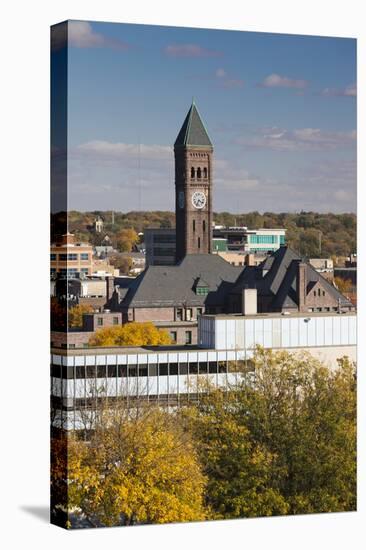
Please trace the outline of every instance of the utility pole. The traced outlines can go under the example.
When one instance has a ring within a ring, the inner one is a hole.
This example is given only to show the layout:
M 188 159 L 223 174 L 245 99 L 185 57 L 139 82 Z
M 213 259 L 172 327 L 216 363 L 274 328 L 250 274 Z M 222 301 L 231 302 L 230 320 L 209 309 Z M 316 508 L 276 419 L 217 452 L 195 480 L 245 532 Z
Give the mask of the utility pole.
M 319 235 L 319 254 L 321 258 L 321 246 L 322 242 L 321 244 L 322 233 L 319 229 L 318 231 Z

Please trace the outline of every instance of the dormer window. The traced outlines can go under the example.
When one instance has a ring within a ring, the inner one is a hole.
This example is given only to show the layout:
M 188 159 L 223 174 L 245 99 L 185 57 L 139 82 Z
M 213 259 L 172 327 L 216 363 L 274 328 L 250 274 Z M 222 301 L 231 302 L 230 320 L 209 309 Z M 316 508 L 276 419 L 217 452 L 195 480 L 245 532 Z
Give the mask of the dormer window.
M 200 277 L 199 277 L 196 282 L 194 288 L 196 295 L 202 296 L 206 296 L 209 292 L 210 291 L 209 286 L 206 281 L 205 281 Z

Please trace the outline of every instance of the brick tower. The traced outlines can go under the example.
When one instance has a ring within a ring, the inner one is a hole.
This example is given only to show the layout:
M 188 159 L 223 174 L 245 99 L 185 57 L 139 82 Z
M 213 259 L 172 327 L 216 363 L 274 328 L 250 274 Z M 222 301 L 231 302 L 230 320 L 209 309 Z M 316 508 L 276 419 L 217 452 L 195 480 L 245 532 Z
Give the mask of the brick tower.
M 175 161 L 176 217 L 176 263 L 180 262 L 186 254 L 211 254 L 212 244 L 212 161 L 213 147 L 207 132 L 196 107 L 193 101 L 182 127 L 174 144 Z

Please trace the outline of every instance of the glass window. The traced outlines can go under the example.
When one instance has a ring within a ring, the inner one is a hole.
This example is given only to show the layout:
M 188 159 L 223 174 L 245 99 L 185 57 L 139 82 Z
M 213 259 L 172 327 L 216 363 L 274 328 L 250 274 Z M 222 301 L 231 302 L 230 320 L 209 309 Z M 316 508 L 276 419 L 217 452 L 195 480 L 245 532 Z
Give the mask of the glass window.
M 51 376 L 56 378 L 60 378 L 61 376 L 61 366 L 59 365 L 51 365 Z
M 90 365 L 86 367 L 87 378 L 94 378 L 96 374 L 96 367 L 94 365 Z
M 59 260 L 62 261 L 67 261 L 67 254 L 59 254 Z
M 99 326 L 103 326 L 103 319 L 102 317 L 98 317 L 97 320 L 98 327 Z
M 74 367 L 72 366 L 67 366 L 69 367 L 63 366 L 62 367 L 62 378 L 67 379 L 73 379 L 74 377 Z
M 119 323 L 119 318 L 117 317 L 113 317 L 113 325 L 118 325 Z
M 74 261 L 77 260 L 77 254 L 73 253 L 69 253 L 71 254 L 68 254 L 68 260 Z
M 209 373 L 217 373 L 217 362 L 215 361 L 210 361 L 209 364 Z
M 178 364 L 176 363 L 172 363 L 174 364 L 169 364 L 169 374 L 172 375 L 177 375 L 178 373 Z
M 138 373 L 139 377 L 147 377 L 148 373 L 148 369 L 147 365 L 140 365 L 138 368 Z
M 190 362 L 189 365 L 189 374 L 197 374 L 198 372 L 198 363 L 196 362 Z
M 168 375 L 168 364 L 166 363 L 163 363 L 159 364 L 159 374 L 160 376 L 164 376 Z
M 192 331 L 185 331 L 185 342 L 187 345 L 192 343 Z
M 97 368 L 97 376 L 98 378 L 102 378 L 106 377 L 106 366 L 104 365 L 98 365 Z
M 180 321 L 183 320 L 183 310 L 182 308 L 178 308 L 176 311 L 176 319 Z
M 56 255 L 55 253 L 51 253 L 50 255 L 50 259 L 51 261 L 55 261 L 56 259 Z
M 137 367 L 138 366 L 130 364 L 132 365 L 128 365 L 128 373 L 129 377 L 136 377 L 137 375 Z
M 80 259 L 84 261 L 89 259 L 89 254 L 87 253 L 81 253 L 80 255 Z
M 179 374 L 182 375 L 187 375 L 188 373 L 188 363 L 180 363 L 179 366 Z
M 190 321 L 192 318 L 192 308 L 188 308 L 187 310 L 186 308 L 186 320 Z
M 176 343 L 177 341 L 177 332 L 175 331 L 171 331 L 170 334 L 171 339 L 173 343 Z
M 118 365 L 118 377 L 122 378 L 126 378 L 127 376 L 127 365 L 123 364 L 125 365 Z
M 150 364 L 148 367 L 148 372 L 149 376 L 157 376 L 157 365 L 155 364 Z
M 199 365 L 199 374 L 206 374 L 208 371 L 208 363 L 206 362 L 200 362 Z
M 117 366 L 115 365 L 108 365 L 107 370 L 107 376 L 111 378 L 112 378 L 116 377 L 117 373 Z
M 76 366 L 76 377 L 77 379 L 81 379 L 85 378 L 85 367 L 83 366 Z

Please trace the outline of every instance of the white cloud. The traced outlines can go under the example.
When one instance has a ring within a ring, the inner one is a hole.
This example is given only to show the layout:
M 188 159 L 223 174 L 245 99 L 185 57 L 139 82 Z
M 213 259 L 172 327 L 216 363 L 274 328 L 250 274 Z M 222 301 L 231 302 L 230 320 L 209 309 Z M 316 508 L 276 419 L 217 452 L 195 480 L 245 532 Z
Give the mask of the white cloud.
M 341 97 L 356 97 L 357 95 L 357 87 L 355 83 L 349 85 L 344 88 L 340 89 L 341 88 L 326 88 L 322 90 L 321 95 L 328 97 L 332 97 L 336 96 Z
M 96 159 L 110 158 L 133 158 L 135 159 L 139 157 L 143 159 L 173 159 L 173 150 L 170 146 L 138 144 L 132 144 L 117 142 L 111 142 L 100 140 L 94 140 L 79 145 L 71 151 L 71 154 L 76 155 L 82 153 L 92 156 Z
M 326 131 L 316 128 L 305 128 L 289 130 L 274 127 L 272 128 L 265 128 L 257 130 L 253 137 L 241 137 L 237 138 L 236 142 L 250 149 L 266 149 L 276 151 L 315 151 L 334 150 L 340 148 L 346 148 L 355 147 L 356 143 L 356 131 L 345 132 L 341 131 Z
M 223 55 L 221 52 L 205 48 L 197 44 L 189 44 L 171 44 L 165 47 L 164 51 L 168 56 L 175 57 L 215 57 Z
M 129 49 L 130 46 L 126 43 L 117 39 L 112 39 L 94 31 L 91 24 L 85 21 L 69 21 L 67 24 L 67 38 L 69 46 L 79 48 L 93 48 L 108 47 L 114 49 L 125 50 Z M 65 25 L 61 24 L 54 27 L 52 33 L 52 49 L 57 50 L 66 45 L 66 40 Z
M 265 87 L 269 88 L 273 87 L 288 88 L 303 89 L 307 87 L 308 83 L 306 80 L 300 79 L 293 79 L 286 76 L 281 76 L 275 73 L 272 73 L 263 80 L 259 85 L 261 87 Z
M 215 73 L 216 78 L 219 86 L 225 88 L 239 88 L 244 86 L 244 82 L 243 80 L 238 78 L 234 78 L 227 73 L 223 68 L 218 68 Z

